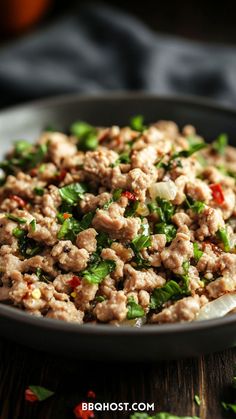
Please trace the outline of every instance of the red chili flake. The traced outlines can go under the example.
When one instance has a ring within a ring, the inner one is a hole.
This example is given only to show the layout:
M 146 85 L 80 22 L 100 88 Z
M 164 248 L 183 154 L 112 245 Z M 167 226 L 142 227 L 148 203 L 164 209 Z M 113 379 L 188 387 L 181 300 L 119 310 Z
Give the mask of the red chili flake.
M 11 199 L 17 202 L 20 207 L 25 207 L 27 205 L 26 201 L 19 197 L 20 196 L 15 195 L 11 195 L 10 198 Z
M 94 391 L 90 390 L 89 390 L 87 394 L 87 397 L 90 398 L 96 398 L 96 395 Z
M 37 170 L 38 169 L 34 168 L 30 170 L 30 175 L 34 177 L 35 176 L 37 175 Z
M 82 402 L 76 406 L 73 411 L 74 415 L 75 415 L 76 419 L 89 419 L 94 418 L 94 415 L 93 410 L 88 410 L 90 409 L 84 410 L 82 408 Z
M 225 201 L 223 192 L 222 187 L 220 184 L 213 184 L 209 186 L 212 192 L 213 197 L 214 201 L 218 203 L 220 205 Z
M 77 276 L 73 276 L 68 282 L 68 283 L 72 288 L 76 288 L 77 286 L 81 284 L 81 279 Z
M 128 200 L 132 201 L 136 201 L 136 197 L 132 192 L 128 191 L 124 191 L 123 193 L 122 191 L 122 196 L 126 196 L 124 197 L 128 198 Z
M 59 174 L 56 175 L 56 180 L 60 182 L 64 180 L 66 176 L 67 172 L 67 170 L 63 169 L 62 169 Z
M 30 402 L 34 402 L 39 400 L 38 399 L 37 397 L 33 392 L 33 391 L 28 388 L 25 391 L 25 400 Z
M 67 219 L 72 217 L 72 215 L 68 213 L 64 213 L 63 216 L 64 219 Z

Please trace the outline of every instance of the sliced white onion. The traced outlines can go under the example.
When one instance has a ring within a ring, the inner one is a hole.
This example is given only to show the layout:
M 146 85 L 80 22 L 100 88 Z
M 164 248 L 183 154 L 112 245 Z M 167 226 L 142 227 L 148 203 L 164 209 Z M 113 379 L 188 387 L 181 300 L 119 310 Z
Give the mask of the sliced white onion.
M 236 294 L 226 294 L 208 303 L 201 308 L 198 315 L 195 320 L 197 321 L 202 320 L 206 320 L 225 316 L 227 314 L 231 311 L 236 308 Z
M 153 201 L 156 197 L 158 197 L 168 200 L 172 200 L 175 199 L 177 192 L 177 188 L 175 184 L 172 180 L 166 180 L 168 181 L 154 183 L 150 186 L 149 191 L 150 195 Z

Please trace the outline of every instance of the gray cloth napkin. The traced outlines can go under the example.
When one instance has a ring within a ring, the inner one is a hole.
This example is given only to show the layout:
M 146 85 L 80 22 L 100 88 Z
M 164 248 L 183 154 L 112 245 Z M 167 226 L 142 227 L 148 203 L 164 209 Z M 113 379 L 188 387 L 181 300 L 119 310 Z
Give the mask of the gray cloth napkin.
M 154 33 L 134 18 L 121 12 L 103 5 L 91 4 L 81 9 L 75 9 L 73 14 L 68 15 L 40 30 L 35 31 L 16 42 L 0 49 L 0 102 L 1 106 L 31 99 L 64 93 L 79 92 L 87 93 L 117 90 L 142 90 L 163 94 L 180 94 L 205 96 L 226 103 L 236 105 L 236 48 L 232 47 L 192 42 Z

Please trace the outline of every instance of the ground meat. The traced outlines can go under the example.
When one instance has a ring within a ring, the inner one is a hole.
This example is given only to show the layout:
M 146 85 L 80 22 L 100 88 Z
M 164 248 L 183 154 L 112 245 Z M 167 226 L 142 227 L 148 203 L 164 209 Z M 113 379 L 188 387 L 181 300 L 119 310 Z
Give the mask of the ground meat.
M 57 132 L 51 132 L 49 133 L 47 132 L 40 138 L 39 143 L 43 144 L 47 143 L 49 148 L 49 154 L 52 160 L 58 167 L 66 155 L 67 157 L 72 156 L 76 153 L 77 149 L 75 144 L 65 135 L 61 133 Z
M 72 302 L 68 301 L 69 302 L 57 301 L 55 300 L 50 303 L 50 308 L 47 314 L 46 313 L 46 317 L 53 319 L 62 320 L 70 322 L 76 322 L 80 324 L 83 323 L 83 319 L 84 313 L 81 311 L 76 309 L 76 308 Z
M 212 199 L 212 195 L 211 190 L 207 184 L 203 181 L 199 179 L 194 179 L 194 182 L 188 182 L 186 185 L 186 194 L 192 198 L 193 199 L 199 201 L 203 201 L 207 203 Z
M 108 210 L 97 210 L 92 223 L 95 229 L 99 231 L 104 231 L 110 233 L 111 237 L 123 240 L 131 240 L 136 237 L 141 225 L 141 222 L 139 218 L 126 218 L 122 215 L 124 215 L 124 208 L 120 207 L 117 203 L 114 203 L 109 206 Z
M 165 279 L 159 275 L 156 274 L 153 269 L 149 269 L 148 271 L 144 271 L 144 272 L 136 270 L 130 265 L 126 264 L 124 268 L 124 272 L 126 279 L 124 284 L 124 288 L 126 292 L 129 292 L 135 290 L 145 290 L 150 291 L 165 284 Z
M 184 212 L 178 212 L 172 217 L 172 221 L 177 227 L 181 227 L 185 225 L 189 227 L 191 223 L 192 222 L 190 217 L 189 216 L 189 215 Z
M 144 315 L 140 322 L 161 323 L 194 320 L 203 304 L 227 293 L 235 293 L 236 287 L 236 190 L 234 177 L 236 157 L 236 149 L 227 146 L 222 154 L 206 144 L 204 149 L 188 156 L 188 151 L 192 146 L 191 140 L 204 141 L 190 124 L 180 130 L 173 121 L 159 121 L 139 131 L 126 127 L 91 128 L 94 139 L 94 149 L 86 151 L 87 141 L 86 135 L 79 138 L 56 132 L 44 132 L 34 147 L 18 142 L 7 157 L 7 161 L 2 165 L 4 177 L 0 189 L 0 300 L 16 306 L 32 315 L 82 323 L 109 323 L 114 325 L 136 323 L 136 319 L 127 322 L 127 314 L 132 299 L 144 309 Z M 156 310 L 150 304 L 154 290 L 167 286 L 170 280 L 178 282 L 183 291 L 183 295 L 175 295 Z M 174 199 L 170 200 L 169 190 L 158 191 L 157 182 L 165 182 L 165 186 L 174 182 L 177 191 Z M 212 192 L 212 184 L 218 184 L 219 197 Z M 43 152 L 39 145 L 46 145 Z M 223 198 L 219 195 L 222 188 Z
M 105 260 L 114 260 L 116 264 L 116 268 L 115 269 L 112 273 L 112 277 L 113 277 L 116 279 L 123 277 L 123 273 L 124 263 L 116 253 L 113 249 L 112 249 L 107 248 L 103 249 L 101 253 L 101 257 Z
M 57 236 L 60 228 L 56 221 L 55 220 L 48 217 L 43 217 L 40 215 L 36 215 L 36 219 L 37 221 L 34 229 L 31 228 L 33 227 L 29 227 L 28 237 L 33 239 L 36 241 L 41 242 L 45 242 L 49 245 L 54 245 L 58 240 Z
M 92 253 L 96 251 L 97 243 L 96 239 L 97 233 L 95 229 L 91 228 L 90 228 L 83 231 L 78 234 L 76 240 L 76 244 L 78 248 L 87 250 L 88 253 Z
M 178 230 L 178 231 L 170 246 L 164 249 L 161 253 L 161 260 L 165 267 L 179 274 L 179 269 L 182 268 L 183 262 L 194 256 L 193 255 L 193 245 L 190 240 L 189 229 L 185 226 Z
M 200 215 L 199 213 L 198 222 L 200 226 L 196 233 L 199 240 L 203 240 L 205 236 L 206 237 L 210 236 L 214 236 L 215 234 L 219 229 L 220 228 L 224 227 L 224 222 L 221 211 L 217 209 L 206 207 Z
M 200 303 L 199 298 L 195 297 L 187 297 L 180 300 L 168 307 L 163 309 L 160 313 L 152 315 L 151 320 L 152 323 L 165 323 L 186 322 L 193 321 L 200 309 Z
M 61 241 L 53 247 L 52 251 L 52 255 L 64 270 L 69 271 L 67 270 L 72 270 L 78 272 L 86 268 L 89 257 L 89 253 L 84 249 L 79 249 L 75 246 L 71 244 L 69 240 L 65 241 Z
M 126 301 L 126 297 L 123 291 L 114 292 L 114 293 L 109 299 L 97 304 L 94 310 L 94 312 L 97 318 L 102 322 L 109 322 L 113 320 L 117 320 L 120 322 L 124 320 L 125 320 L 127 313 Z

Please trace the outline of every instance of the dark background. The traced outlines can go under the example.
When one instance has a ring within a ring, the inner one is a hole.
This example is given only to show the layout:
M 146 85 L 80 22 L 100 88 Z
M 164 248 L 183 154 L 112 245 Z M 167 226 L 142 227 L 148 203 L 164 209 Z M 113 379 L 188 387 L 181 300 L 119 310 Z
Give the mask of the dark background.
M 135 16 L 142 21 L 153 30 L 167 34 L 170 34 L 194 40 L 206 41 L 232 44 L 236 44 L 236 27 L 235 23 L 236 9 L 236 3 L 232 0 L 228 0 L 223 2 L 198 0 L 198 1 L 185 0 L 157 1 L 159 0 L 136 1 L 114 0 L 103 0 L 100 4 L 114 6 Z M 41 26 L 60 16 L 78 6 L 85 4 L 87 0 L 52 0 L 52 2 L 43 18 L 34 26 Z M 17 36 L 1 26 L 0 30 L 2 40 L 11 39 Z M 28 30 L 27 28 L 19 32 L 23 33 Z M 10 0 L 2 0 L 3 4 Z

